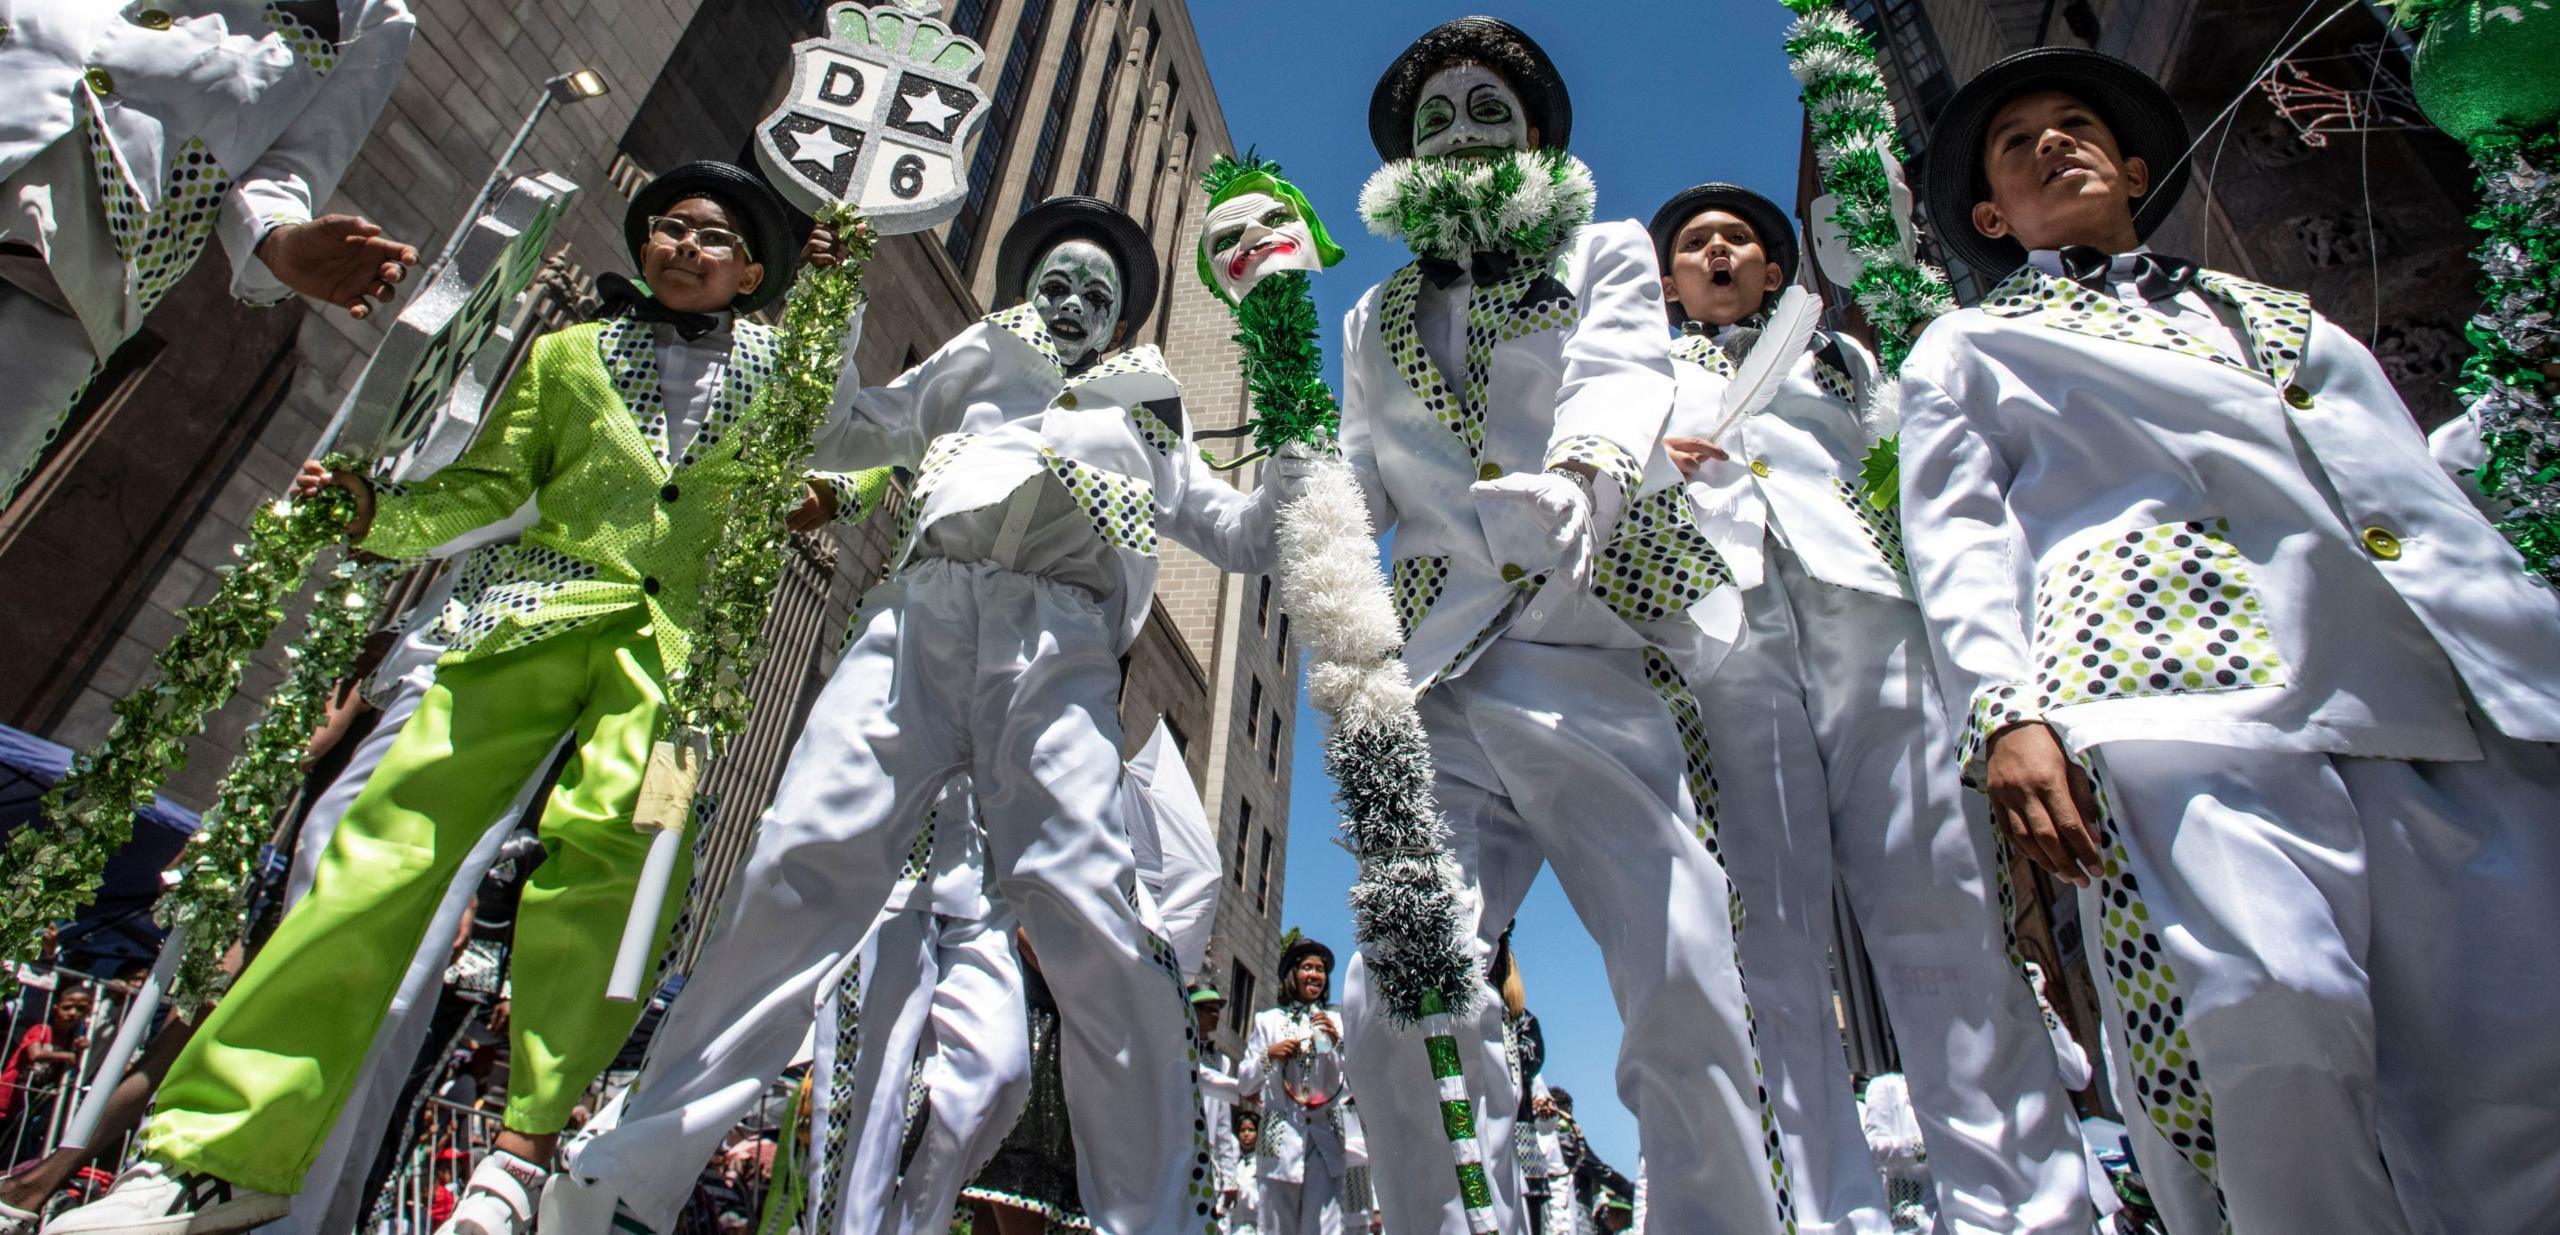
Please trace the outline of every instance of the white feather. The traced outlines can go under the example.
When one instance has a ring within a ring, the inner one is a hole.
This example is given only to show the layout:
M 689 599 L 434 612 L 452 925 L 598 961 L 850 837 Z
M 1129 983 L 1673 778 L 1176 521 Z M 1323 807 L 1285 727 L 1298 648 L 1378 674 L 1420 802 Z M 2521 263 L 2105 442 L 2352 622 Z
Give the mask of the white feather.
M 1862 410 L 1861 421 L 1866 441 L 1871 445 L 1898 434 L 1900 422 L 1900 399 L 1899 378 L 1876 381 L 1869 392 L 1867 406 Z
M 1821 302 L 1800 286 L 1789 286 L 1781 296 L 1762 331 L 1725 391 L 1721 418 L 1708 440 L 1719 441 L 1742 419 L 1755 413 L 1772 401 L 1812 339 L 1819 320 Z

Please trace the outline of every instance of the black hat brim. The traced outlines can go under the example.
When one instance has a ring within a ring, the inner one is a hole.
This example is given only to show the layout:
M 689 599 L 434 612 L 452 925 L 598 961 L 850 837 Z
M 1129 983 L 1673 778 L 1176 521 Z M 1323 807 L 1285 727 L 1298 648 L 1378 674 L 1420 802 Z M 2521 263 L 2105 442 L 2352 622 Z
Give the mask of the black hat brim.
M 1374 146 L 1382 158 L 1391 161 L 1412 157 L 1412 116 L 1425 80 L 1444 66 L 1461 62 L 1481 63 L 1499 73 L 1519 97 L 1530 125 L 1538 130 L 1541 143 L 1551 149 L 1569 149 L 1572 121 L 1570 94 L 1551 59 L 1536 42 L 1512 24 L 1490 17 L 1472 16 L 1453 19 L 1421 35 L 1393 61 L 1375 86 L 1369 108 L 1369 124 Z
M 795 278 L 798 247 L 787 206 L 762 177 L 734 163 L 700 161 L 679 166 L 645 184 L 632 198 L 624 222 L 626 245 L 636 268 L 648 239 L 649 220 L 689 197 L 708 196 L 720 202 L 734 214 L 750 248 L 749 259 L 764 266 L 764 278 L 756 288 L 733 299 L 731 310 L 738 313 L 752 313 L 783 297 Z
M 1994 116 L 2006 103 L 2032 91 L 2053 90 L 2078 98 L 2099 114 L 2112 132 L 2123 157 L 2144 159 L 2154 180 L 2148 192 L 2132 204 L 2136 234 L 2146 238 L 2173 211 L 2187 181 L 2189 132 L 2185 119 L 2165 89 L 2139 69 L 2115 57 L 2077 47 L 2043 47 L 2020 52 L 2000 60 L 1967 82 L 1949 102 L 1933 129 L 1924 175 L 1924 197 L 1939 245 L 1989 282 L 2005 275 L 2025 262 L 2025 250 L 2013 239 L 1983 236 L 1972 224 L 1972 208 L 1983 199 L 1981 143 Z
M 1160 264 L 1146 230 L 1126 212 L 1106 201 L 1086 196 L 1059 196 L 1042 201 L 1019 216 L 1001 241 L 996 262 L 998 302 L 1009 305 L 1024 300 L 1034 264 L 1057 244 L 1073 239 L 1087 239 L 1104 247 L 1120 265 L 1123 281 L 1122 321 L 1133 338 L 1151 314 L 1160 288 Z
M 1797 277 L 1800 248 L 1793 217 L 1771 199 L 1742 186 L 1726 182 L 1711 182 L 1687 188 L 1662 204 L 1648 225 L 1660 270 L 1666 279 L 1670 275 L 1673 242 L 1687 223 L 1705 211 L 1715 209 L 1726 210 L 1749 223 L 1772 263 L 1791 281 Z M 1673 321 L 1682 319 L 1682 311 L 1675 301 L 1666 301 Z

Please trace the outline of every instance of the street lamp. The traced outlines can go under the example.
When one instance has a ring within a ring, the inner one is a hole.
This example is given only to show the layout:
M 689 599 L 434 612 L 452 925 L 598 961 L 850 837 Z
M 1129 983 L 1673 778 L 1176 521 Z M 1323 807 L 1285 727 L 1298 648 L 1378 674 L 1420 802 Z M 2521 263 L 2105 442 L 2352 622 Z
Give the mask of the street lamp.
M 469 229 L 505 181 L 515 158 L 520 154 L 538 121 L 555 102 L 572 103 L 599 97 L 609 92 L 609 85 L 600 73 L 590 68 L 579 68 L 544 81 L 544 91 L 526 116 L 457 225 L 419 282 L 420 287 L 431 285 L 435 275 L 449 262 Z

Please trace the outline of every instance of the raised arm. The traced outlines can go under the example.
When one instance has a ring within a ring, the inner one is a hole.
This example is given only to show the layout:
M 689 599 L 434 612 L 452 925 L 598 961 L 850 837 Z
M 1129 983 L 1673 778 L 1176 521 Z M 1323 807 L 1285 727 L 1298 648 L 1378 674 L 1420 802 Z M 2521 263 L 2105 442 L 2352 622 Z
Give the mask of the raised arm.
M 1603 540 L 1638 483 L 1646 460 L 1651 458 L 1672 407 L 1675 390 L 1659 276 L 1648 240 L 1632 223 L 1597 225 L 1590 229 L 1587 287 L 1578 322 L 1568 337 L 1553 429 L 1544 462 L 1546 468 L 1573 467 L 1593 475 L 1594 525 Z
M 551 351 L 566 344 L 558 334 L 536 341 L 532 355 L 507 385 L 477 436 L 459 457 L 430 476 L 398 486 L 387 486 L 379 493 L 371 528 L 357 544 L 364 551 L 397 561 L 432 556 L 437 548 L 477 529 L 509 518 L 533 496 L 549 473 L 553 441 L 548 421 L 542 412 L 542 377 Z

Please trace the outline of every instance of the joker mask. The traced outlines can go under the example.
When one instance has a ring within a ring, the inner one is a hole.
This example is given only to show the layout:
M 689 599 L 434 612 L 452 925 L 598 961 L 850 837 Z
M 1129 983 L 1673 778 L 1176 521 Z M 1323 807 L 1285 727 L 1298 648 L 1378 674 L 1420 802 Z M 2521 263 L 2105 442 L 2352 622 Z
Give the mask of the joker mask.
M 1490 68 L 1472 62 L 1449 65 L 1432 74 L 1422 86 L 1413 116 L 1413 149 L 1415 157 L 1477 156 L 1529 148 L 1528 123 L 1519 99 L 1509 84 Z
M 1117 262 L 1102 247 L 1087 240 L 1075 239 L 1056 244 L 1036 265 L 1026 295 L 1048 331 L 1063 366 L 1073 368 L 1111 344 L 1122 315 L 1122 276 Z
M 1283 270 L 1319 271 L 1323 265 L 1308 224 L 1292 203 L 1266 192 L 1246 192 L 1212 206 L 1206 217 L 1203 242 L 1209 267 L 1218 287 L 1231 302 L 1240 300 L 1266 275 Z

